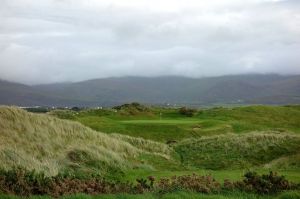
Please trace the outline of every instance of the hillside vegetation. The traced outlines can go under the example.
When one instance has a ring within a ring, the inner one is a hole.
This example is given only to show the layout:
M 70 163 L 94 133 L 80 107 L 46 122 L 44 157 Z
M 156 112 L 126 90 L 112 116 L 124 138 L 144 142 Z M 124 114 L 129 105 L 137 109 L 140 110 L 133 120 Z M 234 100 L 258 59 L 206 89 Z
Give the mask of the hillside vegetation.
M 42 170 L 51 175 L 56 174 L 61 171 L 76 171 L 76 173 L 98 173 L 103 174 L 116 173 L 134 169 L 143 170 L 178 171 L 198 168 L 205 169 L 242 169 L 256 167 L 286 169 L 299 169 L 300 135 L 288 132 L 289 129 L 298 129 L 298 122 L 299 106 L 277 107 L 244 107 L 229 109 L 217 108 L 200 111 L 193 117 L 182 116 L 174 109 L 159 109 L 153 108 L 149 109 L 139 108 L 146 111 L 146 115 L 143 111 L 132 114 L 126 105 L 127 114 L 108 109 L 100 110 L 86 110 L 78 112 L 70 111 L 55 111 L 50 114 L 79 121 L 89 126 L 96 125 L 107 130 L 108 134 L 93 130 L 77 122 L 59 119 L 45 114 L 33 114 L 18 108 L 1 106 L 0 111 L 0 125 L 1 131 L 0 138 L 0 158 L 2 162 L 2 167 L 9 168 L 19 165 L 32 169 Z M 238 122 L 247 127 L 253 123 L 260 132 L 251 132 L 252 128 L 235 130 L 231 125 Z M 150 138 L 151 140 L 129 136 L 130 135 L 139 135 Z M 170 139 L 171 146 L 154 140 L 166 141 Z M 157 118 L 157 112 L 162 112 L 164 119 Z M 175 138 L 182 134 L 186 135 L 176 141 Z M 223 125 L 228 127 L 228 132 L 222 130 Z M 282 128 L 276 128 L 280 123 Z M 267 117 L 273 113 L 274 117 Z M 130 130 L 136 127 L 135 131 Z M 261 122 L 264 118 L 265 123 Z M 118 131 L 124 129 L 127 131 Z M 231 129 L 234 133 L 230 133 Z
M 148 107 L 134 103 L 109 109 L 55 110 L 48 113 L 31 113 L 16 107 L 0 106 L 0 182 L 4 194 L 14 193 L 19 194 L 19 185 L 15 185 L 15 179 L 24 186 L 23 195 L 39 193 L 36 187 L 42 187 L 45 194 L 61 195 L 69 193 L 137 193 L 152 191 L 149 197 L 156 197 L 155 191 L 164 191 L 172 193 L 176 190 L 187 191 L 193 191 L 197 190 L 202 193 L 219 193 L 206 197 L 241 198 L 258 198 L 247 193 L 249 186 L 243 181 L 239 181 L 247 170 L 255 170 L 261 173 L 272 170 L 278 171 L 292 182 L 300 183 L 300 137 L 299 132 L 300 106 L 282 106 L 278 107 L 264 106 L 255 106 L 228 108 L 216 108 L 201 110 L 193 110 L 191 115 L 182 114 L 179 109 Z M 271 172 L 260 177 L 252 172 L 248 172 L 250 178 L 249 182 L 256 186 L 258 192 L 261 188 L 268 193 L 269 189 L 265 187 L 267 179 L 277 186 L 285 186 L 284 179 Z M 49 178 L 39 174 L 24 173 L 22 168 L 44 172 Z M 109 179 L 109 181 L 96 181 L 95 175 Z M 283 187 L 283 190 L 298 189 L 291 182 L 291 186 Z M 59 173 L 70 174 L 75 177 L 60 177 Z M 52 185 L 46 185 L 40 182 L 48 182 L 47 179 L 51 179 Z M 235 190 L 242 191 L 239 197 Z M 187 192 L 187 198 L 194 194 Z M 201 198 L 207 195 L 196 195 Z M 260 198 L 273 198 L 268 196 Z M 228 190 L 231 195 L 226 195 Z M 217 178 L 211 178 L 211 174 Z M 231 186 L 235 187 L 233 192 Z M 146 195 L 136 195 L 142 197 Z
M 167 145 L 151 141 L 147 141 L 142 139 L 116 135 L 111 136 L 103 133 L 94 131 L 76 122 L 64 120 L 42 114 L 36 114 L 30 113 L 18 108 L 2 106 L 0 109 L 0 153 L 1 167 L 7 168 L 11 168 L 15 166 L 21 166 L 30 169 L 35 169 L 39 171 L 44 171 L 49 175 L 53 175 L 63 171 L 74 171 L 78 174 L 83 173 L 87 174 L 90 173 L 102 174 L 113 173 L 116 175 L 120 172 L 125 169 L 136 167 L 151 167 L 151 165 L 143 165 L 139 160 L 140 155 L 148 155 L 154 158 L 159 158 L 165 161 L 170 158 L 171 149 Z

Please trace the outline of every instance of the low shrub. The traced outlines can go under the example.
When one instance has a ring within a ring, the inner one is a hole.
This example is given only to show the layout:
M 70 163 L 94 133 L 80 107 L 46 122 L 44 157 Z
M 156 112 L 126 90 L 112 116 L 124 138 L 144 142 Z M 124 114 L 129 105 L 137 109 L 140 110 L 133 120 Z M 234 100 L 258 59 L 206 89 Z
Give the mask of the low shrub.
M 188 117 L 191 117 L 195 114 L 196 110 L 194 109 L 189 108 L 185 107 L 183 107 L 179 109 L 179 113 L 182 115 L 184 115 Z
M 272 194 L 287 190 L 294 190 L 299 188 L 298 186 L 287 181 L 283 176 L 279 176 L 275 173 L 271 172 L 267 175 L 259 175 L 254 172 L 249 172 L 245 174 L 245 179 L 241 181 L 232 182 L 228 180 L 224 181 L 224 187 L 211 176 L 200 176 L 195 174 L 182 176 L 174 176 L 170 178 L 163 178 L 155 182 L 155 177 L 151 176 L 145 179 L 137 179 L 136 184 L 125 182 L 116 181 L 116 182 L 109 181 L 99 176 L 92 176 L 89 178 L 78 178 L 74 175 L 66 173 L 51 177 L 46 176 L 44 173 L 39 173 L 21 168 L 15 168 L 8 171 L 4 170 L 0 170 L 0 193 L 24 196 L 37 195 L 48 195 L 54 197 L 58 197 L 63 195 L 86 194 L 94 195 L 101 194 L 115 194 L 120 193 L 137 194 L 141 194 L 146 192 L 164 194 L 179 191 L 184 191 L 210 194 L 211 193 L 218 193 L 222 191 L 232 191 L 253 192 L 257 194 Z M 290 192 L 289 195 L 298 196 L 298 192 Z M 288 197 L 285 195 L 281 195 L 280 197 L 284 198 Z
M 18 195 L 27 195 L 34 194 L 41 195 L 45 194 L 50 193 L 50 186 L 51 188 L 53 182 L 52 178 L 45 176 L 44 173 L 38 173 L 33 170 L 34 171 L 29 171 L 25 169 L 21 168 L 15 168 L 13 169 L 8 171 L 4 170 L 0 170 L 0 192 L 10 194 L 10 193 Z
M 65 173 L 56 175 L 58 176 L 48 177 L 42 172 L 38 173 L 34 171 L 30 171 L 23 168 L 18 167 L 8 171 L 4 170 L 0 170 L 0 193 L 9 194 L 19 195 L 23 196 L 36 195 L 50 195 L 56 197 L 63 195 L 67 195 L 80 193 L 93 194 L 100 194 L 123 193 L 132 193 L 135 187 L 131 183 L 113 182 L 108 181 L 104 179 L 99 176 L 92 176 L 88 179 L 77 178 L 76 175 Z
M 227 189 L 232 189 L 230 190 L 237 189 L 243 191 L 250 192 L 254 192 L 258 194 L 273 194 L 287 190 L 297 189 L 298 187 L 299 186 L 286 180 L 284 176 L 280 176 L 275 172 L 270 171 L 270 172 L 271 173 L 267 174 L 260 175 L 255 172 L 249 172 L 245 173 L 243 181 L 239 181 L 233 182 L 233 183 L 227 180 L 224 181 L 224 188 Z
M 156 189 L 157 188 L 159 192 L 171 192 L 181 190 L 198 192 L 205 193 L 212 193 L 219 192 L 221 189 L 221 184 L 216 181 L 212 176 L 201 176 L 194 174 L 192 175 L 178 176 L 174 176 L 170 178 L 166 178 L 160 179 L 156 185 Z

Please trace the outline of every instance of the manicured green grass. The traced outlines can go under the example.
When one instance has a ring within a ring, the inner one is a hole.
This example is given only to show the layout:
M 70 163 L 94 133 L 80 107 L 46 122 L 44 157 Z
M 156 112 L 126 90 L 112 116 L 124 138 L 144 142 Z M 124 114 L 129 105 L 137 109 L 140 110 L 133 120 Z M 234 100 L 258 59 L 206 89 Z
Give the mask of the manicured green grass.
M 215 108 L 200 110 L 192 117 L 187 117 L 178 113 L 178 109 L 150 108 L 145 112 L 131 111 L 130 109 L 122 110 L 107 109 L 99 110 L 92 109 L 79 112 L 65 111 L 56 111 L 51 113 L 61 118 L 65 118 L 75 120 L 95 130 L 107 133 L 118 133 L 165 142 L 169 140 L 180 140 L 192 137 L 199 137 L 205 135 L 217 135 L 230 132 L 235 133 L 245 133 L 253 131 L 265 131 L 269 130 L 284 131 L 288 131 L 296 133 L 300 133 L 300 106 L 251 106 L 228 108 Z
M 238 180 L 242 179 L 244 175 L 248 170 L 248 169 L 225 170 L 213 170 L 199 169 L 195 169 L 193 170 L 189 170 L 173 171 L 167 170 L 153 171 L 137 170 L 133 170 L 127 171 L 124 178 L 123 177 L 123 181 L 126 181 L 135 182 L 136 179 L 141 178 L 146 178 L 149 176 L 154 176 L 158 179 L 163 178 L 174 176 L 191 175 L 195 173 L 195 174 L 202 175 L 210 175 L 215 179 L 220 182 L 222 182 L 226 179 L 233 180 Z M 279 175 L 283 175 L 284 176 L 289 180 L 296 183 L 300 183 L 300 175 L 299 170 L 279 170 Z M 250 170 L 253 170 L 258 173 L 261 174 L 269 173 L 270 169 L 262 168 L 253 168 Z
M 163 120 L 129 120 L 121 121 L 121 123 L 130 124 L 195 124 L 199 123 L 199 120 L 193 119 L 179 119 L 175 120 L 165 119 Z

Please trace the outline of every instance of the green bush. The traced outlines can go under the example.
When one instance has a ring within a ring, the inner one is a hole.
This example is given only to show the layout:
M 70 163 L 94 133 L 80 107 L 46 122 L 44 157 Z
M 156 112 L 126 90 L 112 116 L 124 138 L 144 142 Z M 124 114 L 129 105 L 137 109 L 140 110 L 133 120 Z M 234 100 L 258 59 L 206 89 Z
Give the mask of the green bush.
M 19 167 L 8 171 L 2 170 L 0 170 L 0 192 L 7 193 L 13 193 L 19 195 L 29 195 L 34 194 L 41 195 L 50 193 L 49 187 L 50 188 L 52 184 L 52 179 L 49 177 L 45 176 L 45 174 L 40 172 L 40 173 L 35 172 L 35 170 L 29 171 L 25 169 Z
M 159 191 L 163 193 L 177 191 L 181 190 L 198 192 L 203 193 L 212 193 L 219 192 L 221 189 L 221 184 L 215 180 L 212 176 L 201 176 L 194 174 L 192 175 L 178 176 L 174 176 L 168 179 L 166 178 L 162 179 L 157 183 L 156 187 Z
M 189 108 L 185 107 L 183 107 L 179 109 L 179 113 L 182 115 L 184 115 L 188 117 L 192 117 L 196 112 L 196 110 L 194 109 Z
M 287 180 L 286 180 L 284 176 L 280 176 L 275 172 L 270 171 L 270 172 L 271 173 L 267 174 L 260 175 L 255 172 L 248 172 L 243 176 L 245 177 L 243 181 L 239 181 L 232 183 L 231 184 L 228 180 L 224 182 L 224 187 L 228 189 L 237 189 L 248 192 L 254 192 L 258 194 L 273 194 L 287 190 L 297 189 L 298 185 L 292 183 Z
M 174 176 L 170 178 L 162 178 L 156 182 L 154 177 L 150 176 L 146 179 L 137 179 L 136 184 L 126 182 L 114 181 L 116 182 L 109 181 L 99 176 L 90 176 L 90 178 L 79 178 L 74 175 L 67 173 L 60 174 L 56 176 L 50 177 L 43 174 L 21 168 L 15 168 L 8 171 L 4 170 L 0 170 L 0 193 L 23 196 L 38 195 L 47 195 L 57 197 L 65 195 L 84 194 L 94 195 L 101 194 L 117 194 L 124 193 L 131 194 L 154 193 L 164 194 L 169 193 L 173 193 L 179 191 L 195 192 L 208 194 L 219 193 L 222 191 L 229 191 L 232 193 L 241 191 L 245 193 L 250 192 L 257 194 L 274 194 L 278 192 L 289 190 L 295 190 L 300 188 L 286 180 L 283 176 L 279 176 L 275 173 L 271 172 L 267 175 L 259 175 L 254 172 L 249 172 L 245 174 L 245 180 L 233 182 L 225 181 L 223 186 L 211 176 L 200 176 L 195 174 L 182 176 Z M 299 192 L 289 192 L 284 194 L 280 195 L 280 199 L 291 198 L 296 198 L 299 196 Z

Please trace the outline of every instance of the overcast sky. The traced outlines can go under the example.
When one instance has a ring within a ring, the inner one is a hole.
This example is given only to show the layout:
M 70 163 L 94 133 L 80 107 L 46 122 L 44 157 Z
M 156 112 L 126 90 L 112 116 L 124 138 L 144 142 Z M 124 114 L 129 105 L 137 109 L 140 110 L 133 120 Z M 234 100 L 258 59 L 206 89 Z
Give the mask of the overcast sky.
M 148 0 L 1 0 L 0 7 L 0 78 L 2 79 L 31 84 L 67 81 L 79 81 L 94 78 L 135 75 L 143 76 L 180 75 L 195 77 L 212 76 L 245 73 L 265 73 L 300 74 L 300 0 Z

